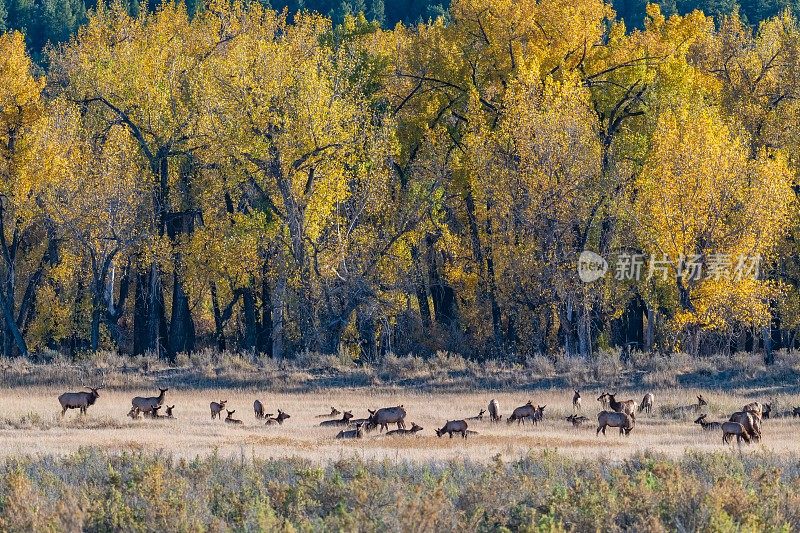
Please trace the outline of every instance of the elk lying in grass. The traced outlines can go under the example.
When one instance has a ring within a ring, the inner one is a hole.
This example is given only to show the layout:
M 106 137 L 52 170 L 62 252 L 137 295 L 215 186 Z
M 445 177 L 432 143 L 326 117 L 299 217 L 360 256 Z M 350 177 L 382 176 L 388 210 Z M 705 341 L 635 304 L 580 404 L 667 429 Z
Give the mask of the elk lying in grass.
M 396 423 L 398 429 L 405 429 L 404 419 L 406 415 L 406 412 L 403 405 L 399 406 L 379 409 L 373 413 L 371 412 L 369 423 L 372 425 L 379 427 L 381 432 L 386 428 L 388 431 L 388 424 Z
M 456 420 L 454 421 L 447 421 L 445 425 L 440 429 L 435 430 L 438 438 L 447 433 L 451 439 L 454 433 L 461 433 L 462 438 L 467 438 L 468 430 L 468 426 L 465 420 Z
M 148 416 L 153 419 L 163 418 L 164 417 L 160 415 L 159 416 L 158 411 L 163 407 L 159 405 L 160 406 L 153 406 L 153 407 L 149 413 L 145 413 L 145 416 Z
M 347 430 L 343 430 L 339 432 L 336 436 L 337 439 L 344 439 L 363 438 L 364 433 L 362 429 L 363 425 L 360 423 L 356 425 L 355 429 Z
M 350 425 L 350 421 L 353 417 L 352 411 L 345 411 L 342 415 L 342 419 L 322 421 L 319 425 L 322 427 L 341 426 L 346 426 Z
M 488 409 L 490 416 L 490 421 L 494 422 L 498 422 L 502 419 L 502 415 L 500 413 L 500 408 L 499 404 L 496 399 L 492 399 L 488 405 Z
M 173 410 L 175 406 L 176 405 L 171 405 L 173 406 L 166 406 L 166 411 L 165 418 L 167 418 L 174 419 Z
M 283 424 L 284 420 L 290 418 L 290 415 L 286 413 L 279 409 L 277 417 L 272 417 L 271 414 L 267 415 L 265 425 L 271 425 L 275 423 L 279 425 Z
M 576 389 L 574 389 L 574 393 L 572 401 L 573 411 L 577 411 L 582 409 L 582 398 L 579 391 Z
M 723 444 L 729 444 L 732 437 L 736 436 L 738 445 L 740 445 L 742 440 L 749 445 L 751 438 L 746 428 L 740 423 L 728 421 L 722 424 L 723 436 Z
M 662 406 L 661 409 L 663 414 L 678 418 L 683 418 L 691 414 L 701 413 L 703 407 L 707 406 L 709 402 L 701 395 L 697 395 L 697 403 L 686 405 L 671 407 L 673 406 Z
M 618 427 L 620 434 L 628 436 L 633 429 L 635 424 L 635 418 L 624 412 L 608 411 L 601 411 L 598 415 L 598 427 L 596 433 L 597 436 L 601 431 L 605 435 L 606 427 Z
M 317 414 L 317 418 L 332 418 L 338 416 L 342 413 L 334 407 L 332 406 L 331 408 L 331 412 L 326 414 L 318 415 Z
M 130 410 L 126 416 L 130 417 L 130 418 L 135 420 L 139 418 L 141 414 L 141 412 L 137 407 L 133 406 Z
M 216 418 L 221 418 L 221 412 L 225 407 L 227 400 L 221 400 L 217 402 L 212 401 L 210 404 L 211 418 L 212 420 Z
M 423 430 L 424 428 L 415 423 L 412 422 L 412 427 L 409 429 L 397 429 L 386 432 L 386 436 L 406 436 L 413 435 L 418 432 Z
M 154 397 L 136 397 L 132 399 L 132 406 L 136 407 L 144 414 L 151 414 L 154 407 L 160 407 L 164 401 L 166 392 L 170 389 L 167 388 L 159 388 L 160 394 Z
M 792 411 L 792 416 L 796 418 L 799 417 L 800 417 L 800 407 L 794 407 Z
M 265 415 L 264 414 L 264 408 L 263 404 L 260 400 L 256 399 L 254 402 L 253 406 L 255 417 L 257 420 L 264 419 Z
M 580 427 L 589 420 L 586 416 L 579 416 L 574 414 L 567 417 L 566 418 L 567 421 L 571 422 L 574 427 Z
M 713 430 L 715 431 L 720 429 L 722 425 L 718 422 L 708 422 L 705 420 L 707 416 L 706 414 L 703 414 L 694 421 L 695 424 L 699 424 L 703 430 L 709 431 Z
M 104 387 L 92 388 L 88 386 L 89 392 L 84 391 L 76 392 L 67 392 L 62 394 L 57 398 L 62 408 L 61 416 L 63 417 L 68 409 L 79 409 L 81 414 L 86 414 L 88 407 L 94 404 L 99 397 L 98 391 Z
M 750 412 L 744 411 L 733 413 L 728 421 L 735 422 L 742 425 L 747 433 L 750 440 L 757 443 L 761 438 L 761 424 L 760 419 Z
M 641 404 L 639 405 L 638 412 L 642 413 L 643 412 L 647 414 L 652 414 L 652 409 L 654 405 L 654 395 L 651 393 L 646 393 L 643 398 Z
M 226 423 L 235 424 L 242 424 L 242 420 L 233 418 L 233 414 L 237 411 L 235 410 L 231 411 L 226 409 L 227 417 L 224 419 Z
M 525 419 L 529 417 L 532 421 L 537 411 L 537 408 L 533 406 L 532 402 L 528 401 L 525 405 L 515 408 L 512 413 L 507 419 L 507 423 L 511 424 L 516 420 L 519 426 L 520 423 L 524 424 Z
M 476 416 L 466 418 L 466 420 L 482 421 L 483 420 L 483 416 L 487 410 L 481 409 L 478 415 Z

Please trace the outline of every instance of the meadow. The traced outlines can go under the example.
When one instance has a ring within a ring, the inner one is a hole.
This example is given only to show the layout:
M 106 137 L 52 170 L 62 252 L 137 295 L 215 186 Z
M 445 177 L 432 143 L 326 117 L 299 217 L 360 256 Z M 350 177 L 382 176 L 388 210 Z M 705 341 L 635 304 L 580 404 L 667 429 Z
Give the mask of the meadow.
M 4 384 L 0 389 L 0 531 L 45 531 L 358 530 L 362 531 L 521 530 L 792 530 L 800 526 L 795 494 L 800 481 L 800 418 L 791 417 L 792 407 L 800 406 L 795 355 L 781 354 L 775 367 L 762 367 L 756 358 L 743 354 L 714 361 L 676 357 L 643 365 L 610 352 L 591 362 L 555 359 L 480 366 L 445 353 L 432 360 L 390 358 L 380 367 L 358 367 L 341 358 L 307 356 L 303 361 L 279 364 L 242 355 L 208 353 L 169 364 L 148 358 L 132 360 L 101 353 L 79 360 L 12 360 L 0 362 Z M 365 418 L 368 409 L 401 404 L 423 431 L 408 437 L 388 437 L 375 430 L 361 439 L 335 439 L 340 428 L 318 426 L 332 406 Z M 673 408 L 693 404 L 700 393 L 710 402 L 701 411 L 711 420 L 723 420 L 750 401 L 771 402 L 774 416 L 764 421 L 762 442 L 750 446 L 724 445 L 719 431 L 702 431 L 692 410 L 677 414 Z M 610 427 L 606 436 L 596 436 L 597 396 L 605 390 L 639 401 L 646 391 L 656 395 L 654 412 L 638 414 L 635 430 L 626 438 Z M 499 401 L 503 416 L 528 401 L 546 406 L 544 420 L 537 425 L 469 420 L 471 437 L 437 438 L 434 430 L 448 420 L 476 416 L 493 397 Z M 174 419 L 127 418 L 132 396 L 157 394 L 159 386 L 169 388 L 164 405 L 174 405 Z M 71 410 L 62 419 L 57 395 L 84 385 L 106 385 L 85 417 Z M 253 400 L 261 399 L 268 414 L 283 410 L 292 416 L 281 425 L 267 425 L 253 416 Z M 241 426 L 211 419 L 209 403 L 225 399 Z M 563 418 L 572 413 L 573 389 L 582 391 L 582 412 L 590 421 L 576 429 Z

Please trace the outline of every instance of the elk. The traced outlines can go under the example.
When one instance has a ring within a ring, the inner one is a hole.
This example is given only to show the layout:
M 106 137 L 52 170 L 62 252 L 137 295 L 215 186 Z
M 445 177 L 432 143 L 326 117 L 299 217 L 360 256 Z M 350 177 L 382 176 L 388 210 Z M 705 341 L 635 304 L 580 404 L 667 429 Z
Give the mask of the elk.
M 104 387 L 95 388 L 85 387 L 89 389 L 89 392 L 84 391 L 76 392 L 67 392 L 62 394 L 57 398 L 62 408 L 61 416 L 63 417 L 68 409 L 79 409 L 81 414 L 86 414 L 88 407 L 94 404 L 99 397 L 98 391 Z
M 154 407 L 161 406 L 164 401 L 166 392 L 170 389 L 166 388 L 159 388 L 160 394 L 155 397 L 136 397 L 132 399 L 132 405 L 140 410 L 144 414 L 148 414 L 152 412 Z
M 268 414 L 267 416 L 265 425 L 272 425 L 273 423 L 277 423 L 282 426 L 284 420 L 290 418 L 290 415 L 286 413 L 279 409 L 278 408 L 278 413 L 277 417 L 272 417 Z
M 317 415 L 317 418 L 332 418 L 341 414 L 343 414 L 333 406 L 331 408 L 331 412 L 327 414 Z
M 470 420 L 481 421 L 483 420 L 483 416 L 487 410 L 481 409 L 478 415 L 476 416 L 466 418 L 466 420 Z
M 518 426 L 520 423 L 524 424 L 525 418 L 529 418 L 533 419 L 537 411 L 537 408 L 534 408 L 531 401 L 528 401 L 525 405 L 515 408 L 511 415 L 507 418 L 507 423 L 510 424 L 517 420 Z
M 538 425 L 538 421 L 539 422 L 543 420 L 543 416 L 544 410 L 546 407 L 546 405 L 542 406 L 537 405 L 536 409 L 532 418 L 531 418 L 534 425 Z
M 490 420 L 493 422 L 499 422 L 503 416 L 499 412 L 500 409 L 499 404 L 496 399 L 492 399 L 488 405 L 488 410 L 490 414 Z
M 362 428 L 363 424 L 360 423 L 356 425 L 355 429 L 349 430 L 343 430 L 339 432 L 336 436 L 337 439 L 348 439 L 359 438 L 357 439 L 363 438 L 363 432 Z
M 141 413 L 139 409 L 137 407 L 133 406 L 130 410 L 126 416 L 130 417 L 130 418 L 135 420 L 139 418 Z
M 697 395 L 698 402 L 696 405 L 696 410 L 699 412 L 702 408 L 703 407 L 708 405 L 708 403 L 706 399 L 702 395 Z
M 746 428 L 740 423 L 728 421 L 722 424 L 723 436 L 723 443 L 728 444 L 733 436 L 736 436 L 737 440 L 737 444 L 741 445 L 741 441 L 744 440 L 748 445 L 750 442 L 750 437 Z
M 654 395 L 651 393 L 646 393 L 643 398 L 641 404 L 639 405 L 638 412 L 640 413 L 644 412 L 647 414 L 652 414 L 652 409 L 654 405 Z
M 702 428 L 702 429 L 707 431 L 714 430 L 719 430 L 722 426 L 722 424 L 718 422 L 708 422 L 705 420 L 707 416 L 706 414 L 703 414 L 694 421 L 695 424 L 699 424 Z
M 242 424 L 242 420 L 236 419 L 233 418 L 233 414 L 237 411 L 235 410 L 231 411 L 226 409 L 227 417 L 224 419 L 226 423 L 235 424 Z
M 166 412 L 165 417 L 167 418 L 174 419 L 173 410 L 175 406 L 176 405 L 171 405 L 173 406 L 166 406 Z
M 636 402 L 633 400 L 629 400 L 617 401 L 614 394 L 608 394 L 609 405 L 613 411 L 618 412 L 623 412 L 629 415 L 633 418 L 635 418 L 636 407 Z
M 373 413 L 370 410 L 371 414 L 369 424 L 379 427 L 381 432 L 386 428 L 388 431 L 388 424 L 396 423 L 398 429 L 405 429 L 404 419 L 406 415 L 406 412 L 403 405 L 399 406 L 379 409 Z
M 451 439 L 454 433 L 461 433 L 462 438 L 467 438 L 468 430 L 467 431 L 468 426 L 465 420 L 457 420 L 453 421 L 447 421 L 445 425 L 440 429 L 436 429 L 437 438 L 447 433 Z
M 799 417 L 800 417 L 800 407 L 794 407 L 792 411 L 792 416 L 796 418 Z
M 150 413 L 145 413 L 145 416 L 149 415 L 152 419 L 162 418 L 164 417 L 160 415 L 159 416 L 158 411 L 163 407 L 159 405 L 157 406 L 153 406 L 153 408 L 148 412 Z
M 608 411 L 603 410 L 598 415 L 598 427 L 596 433 L 597 436 L 602 431 L 603 435 L 606 435 L 605 431 L 607 426 L 619 428 L 620 435 L 624 435 L 628 436 L 633 429 L 635 424 L 635 418 L 624 412 Z
M 221 412 L 225 407 L 227 400 L 220 400 L 220 402 L 210 402 L 211 418 L 212 420 L 216 418 L 221 418 Z
M 575 412 L 579 410 L 582 410 L 582 398 L 579 391 L 576 389 L 574 389 L 574 393 L 572 401 L 573 411 Z
M 566 416 L 566 420 L 572 423 L 573 427 L 579 427 L 589 420 L 586 416 L 579 416 L 574 414 L 567 417 Z
M 757 402 L 752 402 L 742 407 L 742 411 L 751 413 L 755 415 L 760 419 L 763 418 L 763 407 L 761 403 Z
M 386 436 L 406 436 L 413 435 L 418 432 L 423 430 L 424 428 L 415 423 L 412 423 L 412 427 L 409 429 L 397 429 L 386 432 Z
M 607 410 L 609 407 L 609 395 L 607 392 L 603 392 L 600 396 L 598 396 L 597 400 L 601 403 L 603 410 Z
M 346 426 L 350 425 L 350 421 L 353 417 L 352 411 L 345 411 L 342 415 L 341 419 L 321 421 L 319 425 L 322 427 L 339 426 Z
M 756 417 L 753 413 L 745 411 L 741 411 L 733 414 L 729 419 L 730 422 L 735 422 L 741 424 L 747 433 L 750 440 L 756 442 L 760 441 L 761 435 L 761 426 L 760 419 Z
M 259 419 L 264 419 L 264 408 L 263 404 L 260 400 L 256 399 L 254 402 L 253 406 L 254 412 L 256 419 L 261 420 Z

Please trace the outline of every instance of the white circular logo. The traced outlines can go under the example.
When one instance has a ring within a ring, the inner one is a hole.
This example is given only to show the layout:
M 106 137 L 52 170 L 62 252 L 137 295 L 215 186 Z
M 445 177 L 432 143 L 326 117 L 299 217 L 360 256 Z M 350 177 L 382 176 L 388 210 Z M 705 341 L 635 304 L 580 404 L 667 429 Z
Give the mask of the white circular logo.
M 603 277 L 608 269 L 608 263 L 602 256 L 590 251 L 583 251 L 579 257 L 577 269 L 579 277 L 584 283 L 590 283 Z

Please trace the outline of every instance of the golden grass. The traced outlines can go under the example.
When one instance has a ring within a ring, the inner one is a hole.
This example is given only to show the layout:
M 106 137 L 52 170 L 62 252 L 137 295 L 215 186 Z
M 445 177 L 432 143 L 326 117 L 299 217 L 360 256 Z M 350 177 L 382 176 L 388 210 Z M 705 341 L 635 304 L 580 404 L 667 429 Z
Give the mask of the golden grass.
M 701 431 L 693 422 L 693 413 L 680 420 L 662 418 L 658 406 L 689 404 L 700 392 L 710 400 L 709 420 L 721 420 L 754 398 L 750 395 L 681 389 L 656 391 L 656 408 L 651 416 L 639 415 L 637 426 L 629 438 L 620 437 L 615 429 L 609 428 L 606 436 L 595 437 L 598 391 L 584 391 L 583 410 L 591 422 L 577 430 L 562 418 L 571 413 L 572 390 L 504 392 L 480 391 L 465 393 L 423 393 L 410 390 L 328 390 L 316 393 L 257 394 L 240 390 L 169 390 L 166 404 L 175 406 L 175 420 L 130 420 L 126 416 L 132 396 L 155 393 L 149 390 L 104 390 L 86 418 L 71 410 L 62 420 L 56 392 L 45 388 L 0 389 L 0 455 L 35 454 L 68 454 L 83 446 L 97 446 L 113 451 L 134 450 L 166 451 L 178 457 L 194 458 L 216 452 L 224 456 L 251 456 L 265 458 L 299 457 L 322 461 L 356 456 L 366 459 L 432 461 L 464 458 L 485 463 L 497 455 L 510 460 L 528 454 L 530 450 L 553 449 L 573 457 L 627 457 L 644 449 L 676 457 L 690 450 L 707 451 L 729 449 L 721 444 L 721 433 Z M 334 438 L 341 428 L 321 428 L 317 415 L 329 412 L 332 405 L 342 410 L 353 410 L 355 417 L 367 416 L 366 409 L 403 404 L 408 412 L 407 423 L 416 422 L 426 429 L 411 437 L 387 437 L 373 431 L 362 440 L 341 441 Z M 500 423 L 470 422 L 470 428 L 480 433 L 467 439 L 436 437 L 433 431 L 447 420 L 474 416 L 493 398 L 497 398 L 505 415 L 528 400 L 547 405 L 545 421 L 537 426 Z M 741 449 L 742 454 L 768 450 L 777 453 L 800 452 L 800 420 L 781 418 L 765 421 L 763 443 Z M 267 426 L 253 417 L 252 402 L 259 397 L 270 414 L 282 409 L 292 416 L 282 425 Z M 209 401 L 224 399 L 244 424 L 236 427 L 210 418 Z M 775 397 L 778 411 L 800 404 L 800 396 L 779 395 Z M 619 396 L 640 399 L 643 393 L 636 391 Z

